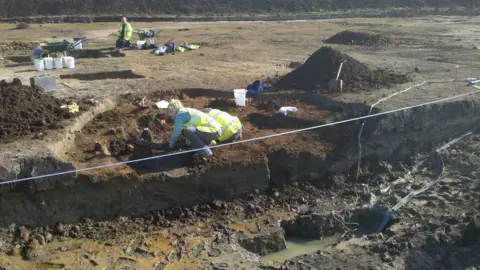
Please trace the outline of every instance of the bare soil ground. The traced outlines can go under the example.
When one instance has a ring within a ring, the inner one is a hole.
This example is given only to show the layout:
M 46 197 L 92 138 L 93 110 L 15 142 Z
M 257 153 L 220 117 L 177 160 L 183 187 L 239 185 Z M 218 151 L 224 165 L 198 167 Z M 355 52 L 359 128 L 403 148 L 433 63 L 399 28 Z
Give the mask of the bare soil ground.
M 447 173 L 430 193 L 414 200 L 399 212 L 391 226 L 382 234 L 373 233 L 381 221 L 369 216 L 349 222 L 349 214 L 373 202 L 391 206 L 409 191 L 434 178 L 438 171 L 437 162 L 426 168 L 424 173 L 384 192 L 391 182 L 404 175 L 412 164 L 380 164 L 364 177 L 369 180 L 354 186 L 346 175 L 328 176 L 323 187 L 300 182 L 279 190 L 273 189 L 267 194 L 254 193 L 233 201 L 166 210 L 138 217 L 120 217 L 116 220 L 94 221 L 88 218 L 77 224 L 58 224 L 54 227 L 25 228 L 19 223 L 0 230 L 0 266 L 10 269 L 44 268 L 99 269 L 318 269 L 438 269 L 462 269 L 479 266 L 477 236 L 466 233 L 473 216 L 478 213 L 477 200 L 478 136 L 474 136 L 448 150 L 445 158 Z M 127 51 L 124 58 L 78 59 L 75 70 L 47 71 L 42 74 L 70 75 L 131 69 L 145 78 L 108 78 L 104 80 L 85 80 L 93 76 L 59 77 L 56 98 L 77 96 L 98 98 L 122 95 L 119 103 L 112 111 L 99 115 L 76 136 L 75 146 L 67 154 L 68 158 L 82 166 L 99 164 L 93 149 L 95 141 L 103 141 L 118 161 L 131 157 L 127 144 L 146 127 L 154 131 L 154 143 L 163 144 L 168 140 L 171 124 L 158 124 L 156 109 L 141 109 L 135 104 L 143 97 L 153 101 L 173 97 L 180 97 L 186 105 L 195 107 L 218 106 L 240 117 L 245 124 L 245 139 L 301 128 L 342 119 L 346 115 L 316 106 L 298 92 L 277 91 L 263 94 L 246 107 L 231 107 L 231 89 L 244 87 L 254 80 L 292 72 L 288 65 L 291 61 L 303 61 L 324 45 L 321 41 L 343 30 L 371 31 L 387 35 L 396 41 L 392 47 L 380 47 L 331 45 L 336 49 L 366 64 L 370 69 L 387 68 L 410 75 L 413 81 L 459 79 L 475 76 L 480 72 L 479 51 L 475 48 L 478 17 L 427 17 L 403 19 L 369 19 L 293 22 L 242 23 L 138 23 L 133 27 L 159 27 L 165 30 L 159 40 L 175 37 L 177 41 L 203 45 L 200 50 L 164 56 L 152 56 L 149 51 Z M 281 220 L 293 218 L 300 213 L 305 216 L 316 214 L 331 222 L 335 230 L 343 235 L 342 242 L 321 252 L 282 263 L 260 263 L 257 256 L 238 247 L 235 239 L 245 234 L 268 231 L 268 227 L 278 227 Z M 266 152 L 283 148 L 292 153 L 307 151 L 319 155 L 326 154 L 343 134 L 305 132 L 299 134 L 216 150 L 213 162 L 225 163 L 261 157 Z M 7 42 L 26 39 L 30 42 L 68 38 L 81 33 L 91 38 L 90 47 L 109 48 L 115 39 L 110 35 L 116 27 L 112 22 L 98 24 L 33 26 L 29 29 L 11 30 L 11 25 L 0 25 L 0 36 Z M 469 87 L 451 82 L 425 86 L 400 95 L 380 106 L 383 110 L 471 91 Z M 405 89 L 410 83 L 350 93 L 328 95 L 332 100 L 371 104 L 388 94 Z M 32 66 L 5 63 L 1 74 L 7 81 L 19 76 L 24 83 L 35 73 Z M 275 116 L 276 109 L 284 105 L 295 106 L 300 110 L 285 117 Z M 357 239 L 356 229 L 369 234 Z M 342 222 L 327 218 L 334 212 Z M 464 241 L 464 235 L 471 235 L 473 243 Z M 418 162 L 426 156 L 419 156 L 411 158 Z
M 76 137 L 76 146 L 68 151 L 68 155 L 71 160 L 79 162 L 79 166 L 83 166 L 104 155 L 101 151 L 94 151 L 95 144 L 98 140 L 107 148 L 109 153 L 120 161 L 147 157 L 153 154 L 159 155 L 168 152 L 168 143 L 174 126 L 170 121 L 160 122 L 166 119 L 165 111 L 153 108 L 143 108 L 138 105 L 145 98 L 146 102 L 155 102 L 163 99 L 180 98 L 185 106 L 201 109 L 206 108 L 219 108 L 231 114 L 239 117 L 244 126 L 243 138 L 248 139 L 317 125 L 341 118 L 341 114 L 316 106 L 303 97 L 295 98 L 295 94 L 287 92 L 283 93 L 266 94 L 250 101 L 248 107 L 237 107 L 228 92 L 203 89 L 184 89 L 179 91 L 161 92 L 154 92 L 144 96 L 138 95 L 126 95 L 114 110 L 99 115 L 82 130 Z M 306 132 L 290 136 L 282 136 L 263 141 L 254 142 L 248 145 L 236 145 L 226 148 L 215 149 L 215 157 L 208 162 L 208 166 L 224 164 L 240 163 L 244 160 L 252 161 L 263 159 L 264 154 L 283 149 L 292 154 L 308 152 L 316 156 L 325 157 L 332 149 L 335 140 L 327 135 L 320 135 L 316 132 Z M 154 150 L 147 150 L 143 153 L 137 151 L 141 147 L 137 144 L 145 128 L 148 128 L 153 136 Z M 152 162 L 166 164 L 171 162 L 174 167 L 188 167 L 197 163 L 192 158 L 193 153 L 188 157 L 182 158 L 177 162 L 172 158 Z M 278 110 L 285 105 L 298 107 L 298 111 L 285 116 L 277 114 Z M 131 166 L 139 173 L 145 173 L 152 172 L 155 168 L 141 169 L 149 164 L 145 162 Z M 189 149 L 184 140 L 179 140 L 177 151 Z M 156 171 L 164 171 L 173 167 L 159 165 Z M 292 139 L 298 143 L 291 144 Z

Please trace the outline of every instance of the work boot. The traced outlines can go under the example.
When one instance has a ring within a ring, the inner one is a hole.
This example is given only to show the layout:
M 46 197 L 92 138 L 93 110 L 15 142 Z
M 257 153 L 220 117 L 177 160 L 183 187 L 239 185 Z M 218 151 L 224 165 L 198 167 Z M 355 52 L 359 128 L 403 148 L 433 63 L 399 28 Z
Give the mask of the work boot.
M 201 150 L 195 153 L 195 156 L 202 157 L 209 157 L 213 156 L 213 152 L 209 149 L 203 149 L 205 150 Z

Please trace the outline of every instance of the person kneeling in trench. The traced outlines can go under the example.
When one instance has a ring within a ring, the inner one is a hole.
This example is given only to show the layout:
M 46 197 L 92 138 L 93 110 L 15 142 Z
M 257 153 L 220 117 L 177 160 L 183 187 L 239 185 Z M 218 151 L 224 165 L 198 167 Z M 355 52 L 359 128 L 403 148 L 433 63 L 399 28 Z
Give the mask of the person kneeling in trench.
M 236 141 L 242 138 L 243 126 L 239 118 L 231 115 L 226 112 L 216 109 L 206 108 L 202 111 L 210 116 L 222 126 L 221 135 L 217 139 L 219 143 L 228 143 Z M 216 144 L 214 140 L 214 144 Z
M 210 116 L 198 110 L 191 108 L 185 108 L 179 100 L 173 99 L 169 102 L 167 110 L 168 115 L 174 122 L 174 129 L 170 140 L 169 147 L 173 149 L 182 131 L 184 136 L 190 143 L 194 149 L 201 149 L 197 154 L 204 157 L 213 155 L 212 151 L 208 148 L 209 144 L 221 136 L 221 125 Z

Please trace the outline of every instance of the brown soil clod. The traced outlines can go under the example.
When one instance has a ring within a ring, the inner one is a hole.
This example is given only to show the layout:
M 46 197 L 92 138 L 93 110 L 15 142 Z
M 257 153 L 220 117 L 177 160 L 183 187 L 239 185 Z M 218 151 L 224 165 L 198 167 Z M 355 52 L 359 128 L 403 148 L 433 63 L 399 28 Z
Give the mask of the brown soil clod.
M 336 34 L 324 41 L 324 43 L 332 44 L 353 45 L 376 46 L 384 46 L 388 45 L 392 43 L 391 39 L 385 35 L 362 32 L 347 31 L 343 31 Z
M 329 47 L 322 47 L 311 56 L 307 60 L 304 65 L 292 71 L 278 80 L 276 87 L 282 89 L 294 89 L 307 91 L 324 90 L 328 89 L 328 84 L 331 79 L 335 79 L 341 62 L 345 61 L 340 74 L 339 80 L 343 80 L 343 92 L 350 92 L 366 91 L 403 83 L 410 81 L 410 78 L 405 74 L 399 74 L 387 69 L 377 69 L 373 70 L 363 63 L 347 55 Z

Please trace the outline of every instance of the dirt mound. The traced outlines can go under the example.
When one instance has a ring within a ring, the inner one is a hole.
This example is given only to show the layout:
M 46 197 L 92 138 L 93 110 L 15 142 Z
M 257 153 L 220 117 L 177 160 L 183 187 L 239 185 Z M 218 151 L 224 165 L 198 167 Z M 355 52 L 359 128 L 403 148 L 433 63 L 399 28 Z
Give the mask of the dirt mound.
M 5 55 L 29 55 L 38 45 L 39 44 L 32 42 L 15 41 L 11 42 L 0 42 L 0 54 Z
M 341 61 L 346 61 L 343 65 L 339 79 L 343 80 L 343 92 L 354 92 L 374 89 L 410 81 L 410 78 L 405 74 L 398 74 L 390 70 L 382 69 L 371 70 L 368 66 L 349 56 L 329 47 L 323 47 L 318 50 L 301 66 L 278 80 L 276 87 L 282 89 L 293 89 L 309 91 L 316 90 L 327 90 L 329 81 L 336 78 Z
M 391 40 L 387 36 L 378 34 L 368 33 L 362 32 L 344 31 L 338 33 L 324 41 L 325 43 L 334 44 L 355 45 L 378 46 L 383 46 L 391 44 Z
M 61 101 L 50 95 L 44 93 L 37 89 L 27 86 L 23 86 L 17 78 L 10 85 L 4 81 L 0 82 L 0 142 L 7 142 L 32 133 L 41 133 L 48 129 L 60 128 L 59 122 L 66 117 L 70 117 L 70 115 L 60 108 Z

